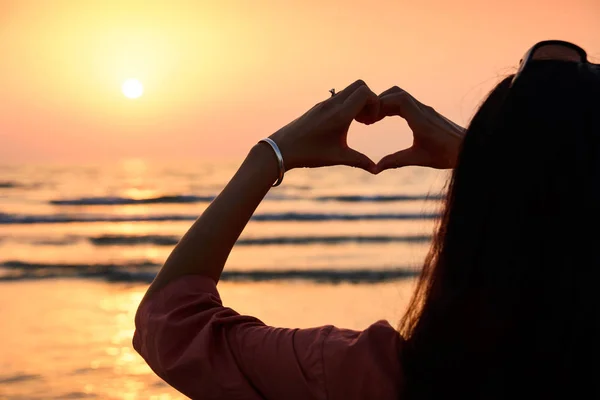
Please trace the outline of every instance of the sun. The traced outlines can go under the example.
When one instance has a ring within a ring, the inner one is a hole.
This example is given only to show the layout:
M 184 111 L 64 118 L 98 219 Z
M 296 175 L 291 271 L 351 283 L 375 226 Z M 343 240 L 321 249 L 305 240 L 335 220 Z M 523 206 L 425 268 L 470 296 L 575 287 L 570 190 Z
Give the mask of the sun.
M 133 99 L 139 98 L 143 93 L 144 89 L 142 83 L 137 79 L 132 78 L 124 81 L 122 85 L 122 91 L 124 95 L 128 98 Z

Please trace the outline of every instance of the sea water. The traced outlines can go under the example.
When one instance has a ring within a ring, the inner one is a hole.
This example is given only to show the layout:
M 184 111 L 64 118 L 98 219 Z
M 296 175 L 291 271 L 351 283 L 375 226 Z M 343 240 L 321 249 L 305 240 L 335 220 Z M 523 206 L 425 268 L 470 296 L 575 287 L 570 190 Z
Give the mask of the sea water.
M 4 324 L 0 338 L 0 398 L 145 398 L 178 398 L 178 394 L 154 375 L 130 346 L 135 310 L 146 288 L 178 240 L 224 186 L 237 168 L 237 163 L 162 164 L 138 160 L 99 165 L 0 166 L 0 318 Z M 256 212 L 229 257 L 219 288 L 225 303 L 240 312 L 258 316 L 267 323 L 281 326 L 304 327 L 330 323 L 360 330 L 381 317 L 397 321 L 410 294 L 406 282 L 413 282 L 430 244 L 435 222 L 440 212 L 448 173 L 424 168 L 405 168 L 373 176 L 355 168 L 297 169 L 286 175 L 283 185 L 271 190 Z

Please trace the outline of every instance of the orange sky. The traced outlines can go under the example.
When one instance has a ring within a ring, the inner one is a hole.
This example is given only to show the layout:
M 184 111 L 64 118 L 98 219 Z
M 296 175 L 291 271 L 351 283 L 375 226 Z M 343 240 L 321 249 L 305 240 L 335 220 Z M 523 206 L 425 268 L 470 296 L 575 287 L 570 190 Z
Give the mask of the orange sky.
M 0 0 L 0 163 L 61 161 L 78 162 L 113 160 L 131 157 L 172 160 L 226 158 L 239 158 L 254 144 L 327 96 L 329 88 L 340 88 L 361 77 L 378 93 L 396 84 L 463 125 L 468 121 L 481 98 L 503 74 L 511 72 L 526 49 L 536 41 L 551 38 L 575 41 L 600 62 L 600 0 L 507 0 L 503 1 L 439 0 L 354 1 L 350 0 L 208 1 L 70 1 Z M 352 126 L 349 142 L 375 159 L 411 141 L 404 122 L 388 119 L 373 127 Z M 144 96 L 134 101 L 124 97 L 120 88 L 123 81 L 131 76 L 140 79 L 146 88 Z

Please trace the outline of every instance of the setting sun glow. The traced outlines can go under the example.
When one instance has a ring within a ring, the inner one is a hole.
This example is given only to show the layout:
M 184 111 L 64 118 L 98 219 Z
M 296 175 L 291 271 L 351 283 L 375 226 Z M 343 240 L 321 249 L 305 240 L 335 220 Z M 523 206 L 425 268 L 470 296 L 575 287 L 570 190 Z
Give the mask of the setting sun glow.
M 131 99 L 135 99 L 140 97 L 143 93 L 143 85 L 139 80 L 135 79 L 127 79 L 122 86 L 122 91 L 125 96 Z
M 0 163 L 56 161 L 111 162 L 129 158 L 188 160 L 240 161 L 259 138 L 289 123 L 314 105 L 329 97 L 331 87 L 339 91 L 357 79 L 364 79 L 376 94 L 397 84 L 456 123 L 466 125 L 484 97 L 504 75 L 515 72 L 523 53 L 538 40 L 565 39 L 583 47 L 594 62 L 600 61 L 600 0 L 546 0 L 543 4 L 538 0 L 421 0 L 381 0 L 376 7 L 364 7 L 364 2 L 343 0 L 167 1 L 116 0 L 94 1 L 66 0 L 0 0 Z M 370 127 L 352 123 L 348 143 L 377 161 L 392 149 L 403 148 L 413 143 L 409 127 L 392 117 Z

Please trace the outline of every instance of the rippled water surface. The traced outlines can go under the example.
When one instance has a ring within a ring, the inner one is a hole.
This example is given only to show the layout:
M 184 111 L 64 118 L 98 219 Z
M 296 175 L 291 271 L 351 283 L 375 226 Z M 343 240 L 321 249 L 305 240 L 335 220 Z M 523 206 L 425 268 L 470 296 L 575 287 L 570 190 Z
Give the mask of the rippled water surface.
M 179 398 L 176 392 L 159 381 L 130 346 L 135 309 L 148 284 L 179 238 L 225 184 L 236 168 L 235 164 L 164 166 L 134 160 L 109 166 L 0 166 L 0 318 L 4 325 L 0 333 L 0 398 L 26 399 L 65 398 L 89 398 L 116 399 Z M 356 169 L 337 168 L 298 170 L 288 173 L 282 186 L 271 191 L 233 249 L 219 288 L 227 305 L 277 326 L 305 327 L 332 323 L 344 327 L 362 329 L 382 317 L 395 324 L 402 315 L 416 273 L 429 245 L 435 219 L 439 213 L 447 173 L 417 168 L 386 172 L 376 178 Z

